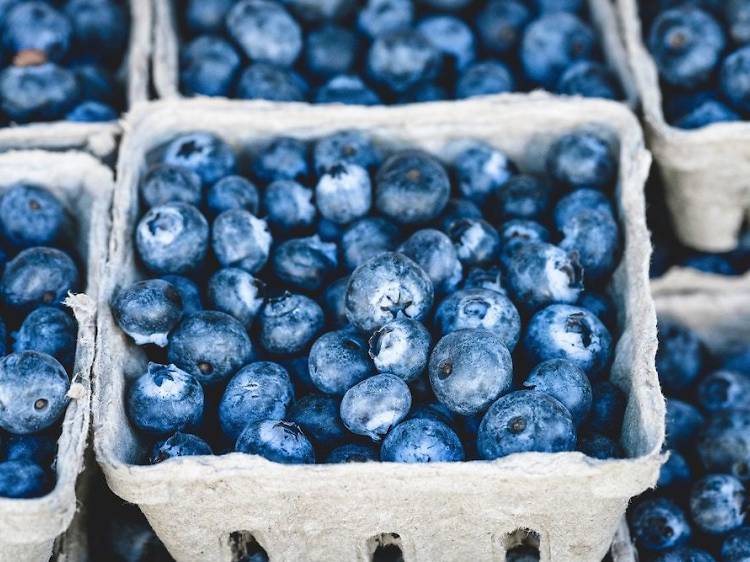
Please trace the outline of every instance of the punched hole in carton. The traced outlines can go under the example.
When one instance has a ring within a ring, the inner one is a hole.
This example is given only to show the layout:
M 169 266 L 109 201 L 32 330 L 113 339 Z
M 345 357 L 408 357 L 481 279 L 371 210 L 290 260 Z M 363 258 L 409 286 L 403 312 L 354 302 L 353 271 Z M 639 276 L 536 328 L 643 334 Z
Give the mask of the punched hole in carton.
M 506 562 L 531 562 L 540 560 L 540 553 L 539 549 L 540 543 L 540 539 L 539 534 L 532 530 L 528 529 L 518 529 L 505 535 L 504 539 L 504 543 Z
M 236 531 L 229 534 L 229 544 L 232 556 L 231 562 L 269 562 L 268 556 L 265 550 L 255 538 L 253 534 L 248 531 Z
M 400 535 L 396 533 L 383 533 L 370 538 L 367 542 L 367 550 L 370 556 L 369 560 L 372 562 L 404 562 L 402 547 L 402 543 Z

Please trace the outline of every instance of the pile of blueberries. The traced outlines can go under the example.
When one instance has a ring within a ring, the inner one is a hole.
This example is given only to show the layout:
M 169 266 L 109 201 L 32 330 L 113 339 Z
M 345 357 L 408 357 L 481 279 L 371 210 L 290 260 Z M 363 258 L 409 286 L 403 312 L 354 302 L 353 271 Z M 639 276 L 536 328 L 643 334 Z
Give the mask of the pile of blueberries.
M 662 84 L 665 116 L 669 123 L 679 128 L 696 129 L 713 123 L 745 120 L 750 114 L 750 0 L 642 0 L 641 7 L 646 42 L 656 64 Z
M 18 183 L 8 188 L 0 197 L 0 269 L 0 301 L 3 315 L 0 321 L 0 434 L 0 497 L 21 498 L 37 497 L 46 494 L 54 485 L 53 467 L 62 418 L 68 403 L 68 392 L 76 351 L 77 325 L 75 319 L 62 304 L 68 293 L 79 289 L 81 277 L 70 247 L 75 237 L 75 224 L 60 201 L 44 187 L 25 183 Z
M 117 119 L 124 102 L 122 88 L 113 75 L 123 61 L 129 33 L 129 11 L 125 3 L 117 0 L 1 0 L 0 5 L 0 124 L 9 124 L 64 120 L 79 122 L 111 121 Z
M 186 95 L 222 96 L 235 98 L 369 105 L 432 101 L 544 88 L 560 94 L 617 99 L 622 98 L 617 79 L 605 65 L 596 33 L 586 21 L 585 0 L 330 0 L 323 2 L 307 0 L 186 0 L 178 4 L 182 37 L 186 40 L 180 55 L 180 90 Z
M 557 137 L 546 153 L 546 177 L 521 173 L 502 151 L 477 140 L 454 141 L 449 165 L 418 149 L 387 151 L 358 130 L 339 131 L 309 144 L 287 136 L 267 141 L 249 159 L 248 178 L 239 176 L 235 152 L 222 139 L 205 131 L 180 135 L 160 149 L 139 187 L 143 213 L 134 230 L 134 243 L 142 270 L 153 277 L 119 288 L 110 306 L 119 327 L 146 351 L 152 362 L 126 387 L 126 410 L 132 424 L 153 446 L 147 461 L 155 464 L 171 457 L 239 451 L 286 463 L 369 461 L 426 462 L 494 459 L 517 452 L 581 451 L 598 459 L 623 456 L 619 441 L 626 398 L 607 378 L 616 339 L 616 309 L 605 291 L 620 257 L 622 237 L 611 199 L 617 179 L 618 156 L 601 134 L 591 129 L 578 129 Z
M 666 447 L 670 455 L 660 474 L 657 489 L 643 496 L 630 508 L 629 516 L 632 533 L 646 562 L 745 562 L 750 559 L 750 527 L 745 519 L 748 502 L 748 483 L 750 479 L 750 345 L 721 357 L 711 356 L 693 331 L 668 318 L 660 318 L 657 368 L 662 387 L 667 397 L 667 432 Z

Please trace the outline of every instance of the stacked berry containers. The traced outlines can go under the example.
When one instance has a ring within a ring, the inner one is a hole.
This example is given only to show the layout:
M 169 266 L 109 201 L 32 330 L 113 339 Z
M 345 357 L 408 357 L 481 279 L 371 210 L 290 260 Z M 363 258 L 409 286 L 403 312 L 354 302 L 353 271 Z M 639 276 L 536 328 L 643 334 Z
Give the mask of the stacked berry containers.
M 78 325 L 75 359 L 70 374 L 71 384 L 68 396 L 70 400 L 62 418 L 62 431 L 57 441 L 56 458 L 53 465 L 54 484 L 48 493 L 29 499 L 0 498 L 0 561 L 45 562 L 50 559 L 56 539 L 68 528 L 78 508 L 76 481 L 83 468 L 84 454 L 88 436 L 90 415 L 90 377 L 94 358 L 96 297 L 102 273 L 110 222 L 109 218 L 114 182 L 112 172 L 89 155 L 81 152 L 56 153 L 34 150 L 8 152 L 0 156 L 0 175 L 2 179 L 2 191 L 15 184 L 22 183 L 42 186 L 58 199 L 75 222 L 72 251 L 76 255 L 81 272 L 80 287 L 85 293 L 70 296 L 67 302 L 74 312 Z
M 750 149 L 750 126 L 742 121 L 740 104 L 729 107 L 725 98 L 720 106 L 715 105 L 719 95 L 718 74 L 725 54 L 730 54 L 742 42 L 730 39 L 726 31 L 717 24 L 706 23 L 701 16 L 694 35 L 684 35 L 689 50 L 694 45 L 705 46 L 709 50 L 684 67 L 685 72 L 691 72 L 689 64 L 697 63 L 698 96 L 674 95 L 665 95 L 655 60 L 646 44 L 650 27 L 640 13 L 638 0 L 617 0 L 617 7 L 631 68 L 642 104 L 646 134 L 665 184 L 667 200 L 679 240 L 691 248 L 708 252 L 726 252 L 735 248 L 744 224 L 750 214 L 750 191 L 746 182 Z M 681 128 L 668 124 L 667 115 L 680 108 L 680 104 L 700 110 L 697 121 L 682 121 Z M 686 4 L 693 8 L 700 7 L 714 10 L 716 21 L 721 21 L 723 9 L 733 4 L 739 7 L 741 2 L 698 2 Z M 679 3 L 641 3 L 652 8 L 679 7 Z M 706 86 L 717 91 L 706 96 L 702 91 Z M 657 35 L 666 40 L 666 32 L 657 31 Z M 680 55 L 675 55 L 675 65 L 680 61 Z M 663 106 L 665 100 L 672 105 L 668 108 Z M 709 68 L 700 68 L 708 60 Z M 696 90 L 691 86 L 686 91 L 690 93 Z M 669 79 L 675 82 L 682 80 L 678 77 Z M 742 19 L 735 19 L 738 25 L 742 25 Z M 666 48 L 663 56 L 670 56 Z
M 222 560 L 230 557 L 238 542 L 260 542 L 272 560 L 369 560 L 378 543 L 397 541 L 407 560 L 465 559 L 502 559 L 521 532 L 538 536 L 542 560 L 601 560 L 630 497 L 653 485 L 660 462 L 664 407 L 654 372 L 655 316 L 648 292 L 649 245 L 644 216 L 643 186 L 649 162 L 635 118 L 624 107 L 609 102 L 561 100 L 539 95 L 393 108 L 318 107 L 200 100 L 160 102 L 132 113 L 121 148 L 109 261 L 100 298 L 94 408 L 96 455 L 114 492 L 139 506 L 177 560 Z M 339 130 L 361 129 L 388 148 L 420 148 L 447 160 L 450 142 L 470 138 L 484 141 L 504 151 L 524 171 L 541 172 L 546 151 L 556 137 L 577 127 L 595 125 L 616 144 L 620 170 L 614 200 L 624 239 L 623 258 L 608 289 L 617 306 L 620 335 L 610 377 L 628 396 L 622 440 L 628 459 L 600 461 L 574 452 L 514 454 L 496 461 L 410 465 L 387 463 L 291 466 L 271 463 L 258 456 L 235 454 L 178 458 L 153 466 L 141 465 L 152 441 L 143 439 L 128 421 L 124 399 L 127 382 L 145 371 L 146 355 L 117 326 L 109 305 L 119 290 L 144 277 L 133 246 L 133 230 L 142 213 L 138 201 L 139 186 L 155 151 L 181 133 L 202 130 L 221 136 L 240 156 L 240 167 L 252 148 L 279 136 L 313 140 Z
M 82 149 L 101 157 L 110 157 L 116 150 L 120 115 L 134 104 L 148 98 L 153 5 L 149 0 L 72 0 L 53 4 L 29 0 L 22 2 L 5 2 L 0 8 L 0 28 L 3 40 L 0 82 L 0 149 L 38 148 L 51 149 Z

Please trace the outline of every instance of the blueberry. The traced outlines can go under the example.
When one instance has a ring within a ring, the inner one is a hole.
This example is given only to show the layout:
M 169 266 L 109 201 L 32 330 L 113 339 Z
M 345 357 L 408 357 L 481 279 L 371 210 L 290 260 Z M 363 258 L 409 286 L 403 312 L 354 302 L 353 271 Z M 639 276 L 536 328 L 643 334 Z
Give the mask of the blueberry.
M 372 198 L 370 177 L 366 169 L 356 164 L 339 163 L 328 168 L 320 177 L 316 186 L 316 204 L 321 215 L 325 218 L 339 224 L 346 224 L 369 213 Z
M 48 432 L 21 435 L 9 435 L 7 441 L 4 460 L 9 461 L 30 461 L 38 464 L 41 466 L 50 466 L 54 460 L 57 450 L 57 443 L 55 437 Z
M 705 418 L 697 408 L 683 401 L 673 398 L 666 398 L 666 443 L 668 447 L 680 449 L 686 447 L 695 442 L 698 433 L 701 429 L 705 422 Z
M 404 255 L 396 253 L 384 253 L 372 258 L 354 270 L 350 278 L 346 295 L 346 310 L 349 321 L 362 331 L 371 332 L 380 328 L 387 323 L 400 317 L 405 317 L 417 320 L 425 320 L 432 306 L 434 293 L 432 283 L 426 273 L 415 263 Z
M 543 362 L 535 366 L 531 371 L 523 384 L 524 387 L 544 392 L 559 400 L 570 412 L 574 424 L 578 426 L 583 422 L 590 412 L 593 398 L 591 385 L 589 379 L 583 371 L 572 363 L 564 359 L 551 359 Z
M 578 214 L 571 220 L 560 227 L 561 233 L 563 237 L 559 244 L 560 248 L 570 255 L 576 255 L 583 270 L 583 276 L 587 282 L 595 283 L 608 279 L 619 262 L 621 245 L 619 226 L 610 213 L 593 210 L 589 210 Z
M 731 409 L 741 407 L 750 403 L 750 376 L 729 371 L 716 371 L 704 377 L 697 389 L 698 402 L 704 411 L 711 413 L 726 409 Z
M 366 133 L 355 130 L 343 130 L 321 138 L 315 143 L 313 151 L 313 159 L 315 170 L 320 174 L 337 164 L 354 164 L 370 170 L 377 166 L 382 160 L 381 151 L 373 142 Z
M 728 533 L 724 539 L 721 548 L 721 560 L 724 562 L 742 562 L 747 560 L 750 555 L 750 526 L 744 525 Z
M 750 3 L 746 0 L 729 0 L 723 3 L 724 18 L 728 25 L 728 29 L 729 35 L 733 42 L 740 45 L 744 45 L 750 42 Z
M 231 94 L 241 66 L 241 59 L 234 47 L 228 42 L 218 37 L 210 35 L 204 35 L 196 38 L 182 47 L 180 53 L 180 89 L 182 93 L 188 96 L 200 95 L 205 96 L 222 96 L 226 97 Z
M 683 456 L 677 450 L 669 450 L 669 459 L 661 466 L 657 486 L 660 489 L 665 489 L 674 486 L 680 486 L 690 483 L 691 479 L 691 470 L 689 465 Z
M 569 252 L 557 246 L 542 242 L 531 242 L 519 246 L 508 259 L 505 270 L 506 289 L 515 302 L 521 303 L 526 311 L 531 312 L 555 303 L 576 303 L 583 289 L 584 271 L 575 252 Z
M 384 462 L 415 463 L 448 462 L 460 462 L 464 460 L 464 452 L 460 439 L 453 430 L 443 423 L 430 419 L 411 419 L 397 425 L 386 437 L 381 448 L 380 459 Z
M 469 270 L 464 280 L 462 287 L 464 290 L 473 289 L 487 289 L 507 296 L 504 286 L 502 272 L 498 266 L 486 267 L 488 268 L 475 267 Z
M 317 92 L 315 98 L 315 103 L 320 104 L 330 104 L 361 105 L 366 106 L 379 105 L 382 103 L 378 95 L 365 84 L 360 77 L 353 75 L 339 75 L 331 79 L 322 86 Z
M 53 63 L 46 63 L 32 66 L 9 66 L 0 72 L 0 108 L 11 121 L 18 123 L 28 123 L 34 121 L 50 121 L 61 120 L 79 101 L 79 87 L 74 73 Z
M 500 239 L 498 232 L 486 220 L 465 218 L 453 221 L 450 226 L 447 233 L 453 242 L 460 262 L 466 267 L 479 265 L 491 262 L 495 260 L 499 251 Z
M 7 189 L 0 198 L 0 224 L 4 238 L 14 246 L 22 248 L 33 246 L 51 245 L 60 241 L 67 227 L 67 219 L 65 209 L 59 200 L 45 188 L 33 184 L 19 183 Z
M 560 358 L 568 360 L 583 370 L 591 378 L 598 376 L 609 364 L 612 353 L 612 337 L 607 329 L 596 316 L 584 309 L 569 305 L 555 304 L 543 309 L 532 317 L 527 329 L 524 345 L 528 358 L 535 364 L 549 359 Z
M 250 60 L 282 66 L 291 66 L 302 51 L 302 33 L 299 25 L 279 3 L 265 0 L 241 0 L 235 4 L 226 16 L 226 27 L 230 35 Z
M 555 88 L 556 93 L 565 95 L 591 97 L 617 100 L 621 98 L 616 78 L 612 72 L 602 64 L 590 61 L 580 61 L 567 68 L 561 76 Z
M 292 180 L 302 179 L 308 176 L 310 172 L 307 146 L 300 140 L 287 137 L 279 137 L 267 144 L 256 154 L 252 164 L 252 169 L 257 178 L 266 182 L 270 182 L 281 179 Z
M 489 0 L 479 14 L 476 20 L 478 34 L 484 48 L 493 53 L 502 54 L 516 51 L 524 29 L 530 20 L 532 15 L 526 2 L 519 0 Z
M 325 459 L 325 463 L 329 464 L 348 463 L 373 462 L 378 461 L 378 452 L 370 445 L 355 443 L 340 446 L 334 449 Z
M 389 373 L 383 373 L 368 378 L 358 383 L 347 390 L 343 397 L 340 408 L 341 419 L 346 427 L 353 433 L 370 437 L 374 441 L 380 441 L 390 430 L 404 419 L 411 407 L 412 400 L 408 385 L 399 377 Z
M 225 19 L 227 14 L 235 2 L 232 0 L 187 0 L 184 15 L 184 20 L 188 29 L 192 32 L 197 33 L 221 33 L 224 28 Z
M 259 455 L 273 462 L 288 464 L 311 464 L 315 462 L 315 457 L 313 446 L 296 423 L 279 420 L 265 420 L 248 424 L 239 437 L 235 446 L 236 451 L 248 454 Z
M 95 101 L 84 101 L 77 105 L 69 112 L 65 115 L 65 120 L 73 122 L 92 123 L 114 121 L 118 119 L 118 114 L 116 110 L 109 106 L 101 102 Z
M 452 68 L 462 69 L 472 62 L 475 57 L 476 46 L 472 30 L 460 19 L 447 15 L 432 15 L 419 22 L 417 28 L 434 47 L 439 50 L 444 58 L 450 61 Z
M 288 408 L 288 419 L 299 425 L 312 442 L 319 447 L 328 450 L 346 439 L 346 429 L 342 423 L 339 413 L 339 400 L 335 397 L 316 394 L 308 394 L 295 401 Z
M 489 331 L 480 329 L 453 331 L 440 339 L 433 350 L 429 362 L 429 374 L 432 387 L 438 400 L 452 411 L 464 415 L 473 415 L 481 412 L 501 396 L 510 390 L 513 375 L 511 355 L 499 337 Z
M 745 347 L 741 347 L 737 350 L 731 352 L 724 357 L 722 363 L 722 369 L 733 371 L 747 375 L 750 375 L 750 344 Z
M 553 89 L 563 72 L 576 61 L 591 59 L 594 52 L 596 40 L 593 30 L 573 14 L 562 12 L 545 14 L 532 22 L 526 28 L 522 40 L 520 56 L 524 72 L 529 80 L 548 89 Z
M 750 112 L 750 47 L 743 47 L 727 57 L 722 64 L 720 74 L 720 82 L 721 90 L 724 95 L 730 102 L 733 108 L 741 113 L 746 113 Z
M 437 293 L 447 293 L 455 289 L 462 277 L 462 267 L 455 248 L 450 238 L 441 231 L 433 229 L 423 229 L 416 232 L 399 246 L 399 252 L 414 260 L 429 276 Z
M 148 171 L 141 183 L 140 188 L 141 197 L 146 206 L 150 208 L 173 202 L 180 202 L 196 206 L 200 205 L 202 197 L 201 188 L 201 178 L 193 171 L 186 168 L 165 164 L 157 164 Z
M 434 79 L 439 73 L 441 62 L 440 51 L 431 44 L 421 32 L 415 30 L 403 29 L 382 34 L 375 39 L 368 53 L 367 60 L 367 69 L 372 80 L 395 93 L 402 93 L 419 83 Z
M 135 236 L 136 247 L 139 256 L 148 270 L 157 274 L 183 274 L 195 270 L 204 260 L 208 248 L 209 226 L 205 218 L 197 208 L 189 204 L 176 202 L 153 207 L 142 217 L 137 226 Z
M 477 62 L 469 65 L 461 75 L 456 85 L 456 98 L 460 99 L 511 92 L 515 89 L 515 81 L 511 72 L 505 64 L 493 60 Z
M 46 60 L 59 61 L 65 58 L 70 46 L 72 35 L 71 21 L 47 2 L 39 1 L 25 1 L 17 4 L 7 12 L 2 22 L 2 47 L 5 52 L 12 57 L 24 51 L 33 50 L 42 52 Z M 78 0 L 70 0 L 74 3 Z
M 235 318 L 242 324 L 249 328 L 257 314 L 263 304 L 263 298 L 260 294 L 261 290 L 261 282 L 245 271 L 238 268 L 225 268 L 219 270 L 210 277 L 208 284 L 207 293 L 209 302 L 213 309 L 229 314 Z
M 98 101 L 107 104 L 111 105 L 115 104 L 119 101 L 120 93 L 118 89 L 116 80 L 109 70 L 99 64 L 85 63 L 71 64 L 70 68 L 73 72 L 79 86 L 81 99 Z
M 342 395 L 351 387 L 376 373 L 376 369 L 368 354 L 368 346 L 366 341 L 353 331 L 349 330 L 341 330 L 327 333 L 317 339 L 310 350 L 309 357 L 309 372 L 312 382 L 318 390 L 327 394 Z
M 338 20 L 349 15 L 356 8 L 356 2 L 353 0 L 283 0 L 284 4 L 288 6 L 294 13 L 298 17 L 307 22 L 314 22 L 322 20 Z
M 203 384 L 214 384 L 228 379 L 242 366 L 251 361 L 254 355 L 253 346 L 243 326 L 231 316 L 217 311 L 201 311 L 184 317 L 178 326 L 170 334 L 168 348 L 169 361 L 192 375 Z
M 653 559 L 653 562 L 716 562 L 714 557 L 704 550 L 687 546 L 683 546 L 663 553 Z
M 341 328 L 348 324 L 348 320 L 346 316 L 345 301 L 346 288 L 348 283 L 348 277 L 344 277 L 335 281 L 326 288 L 323 295 L 323 306 L 329 323 L 337 328 Z
M 259 315 L 258 321 L 260 328 L 260 342 L 263 348 L 270 353 L 282 355 L 293 355 L 303 351 L 323 328 L 324 320 L 324 313 L 318 304 L 310 298 L 297 294 L 285 293 L 280 297 L 267 300 Z
M 546 242 L 550 240 L 550 234 L 546 227 L 535 221 L 519 219 L 515 219 L 506 222 L 497 230 L 500 237 L 500 244 L 502 248 L 514 247 L 517 242 L 525 243 L 530 242 Z
M 55 424 L 62 416 L 68 403 L 67 393 L 70 386 L 70 381 L 68 375 L 58 361 L 45 353 L 34 351 L 24 351 L 19 353 L 12 353 L 0 359 L 0 428 L 13 433 L 24 434 L 38 432 Z
M 197 427 L 202 421 L 204 409 L 204 392 L 197 379 L 174 365 L 161 365 L 149 362 L 146 372 L 133 382 L 127 390 L 126 406 L 129 419 L 139 430 L 156 435 L 167 435 L 171 433 Z
M 444 231 L 448 231 L 453 222 L 464 218 L 479 219 L 483 218 L 482 212 L 474 202 L 464 198 L 449 199 L 438 221 L 440 228 Z
M 186 277 L 175 275 L 166 275 L 161 278 L 172 285 L 179 295 L 181 300 L 183 313 L 190 314 L 202 310 L 203 306 L 201 300 L 200 290 L 196 284 Z
M 72 369 L 76 351 L 77 327 L 75 319 L 69 314 L 58 308 L 46 306 L 42 306 L 35 309 L 25 318 L 18 331 L 14 335 L 15 342 L 12 347 L 15 352 L 30 351 L 36 351 L 48 354 L 56 359 L 67 369 Z
M 129 14 L 121 4 L 107 0 L 69 0 L 65 7 L 65 14 L 72 24 L 74 50 L 87 58 L 108 62 L 112 64 L 119 64 L 126 48 L 129 37 Z
M 441 422 L 452 428 L 456 427 L 460 416 L 459 416 L 453 412 L 444 405 L 437 402 L 422 405 L 412 409 L 408 417 L 410 419 L 429 419 Z
M 418 84 L 414 87 L 399 95 L 395 103 L 400 104 L 419 103 L 444 100 L 450 97 L 446 89 L 439 85 L 432 82 L 427 82 Z
M 435 10 L 442 11 L 456 11 L 466 7 L 470 4 L 471 0 L 420 0 L 421 3 Z
M 272 238 L 268 231 L 266 221 L 258 218 L 245 209 L 230 209 L 220 214 L 213 222 L 211 236 L 211 245 L 215 255 L 220 264 L 225 267 L 238 267 L 254 274 L 261 269 L 268 260 Z
M 149 459 L 149 464 L 157 464 L 172 458 L 188 456 L 213 455 L 213 452 L 208 444 L 201 438 L 195 435 L 178 431 L 167 438 L 159 441 L 152 448 Z
M 543 392 L 532 390 L 512 392 L 502 397 L 493 404 L 484 416 L 480 425 L 477 441 L 479 454 L 482 459 L 491 460 L 520 452 L 558 452 L 574 450 L 576 443 L 576 430 L 569 411 L 558 400 Z
M 268 185 L 264 191 L 263 200 L 263 205 L 267 214 L 266 219 L 271 226 L 283 233 L 307 228 L 313 225 L 317 212 L 313 200 L 314 191 L 304 187 L 300 184 L 292 180 L 277 180 Z
M 718 534 L 725 533 L 741 526 L 744 519 L 744 508 L 747 495 L 742 482 L 732 476 L 725 474 L 707 475 L 693 484 L 690 496 L 690 512 L 693 522 L 702 530 L 711 534 Z
M 349 30 L 339 26 L 329 24 L 310 32 L 306 37 L 305 60 L 307 69 L 313 75 L 323 77 L 329 77 L 348 73 L 357 61 L 359 47 L 357 36 Z
M 728 258 L 722 255 L 696 253 L 682 262 L 683 267 L 688 267 L 703 272 L 719 275 L 732 276 L 739 275 L 739 273 L 732 264 Z
M 79 273 L 73 260 L 65 253 L 57 249 L 44 247 L 33 247 L 22 251 L 15 258 L 8 262 L 0 280 L 0 294 L 6 307 L 13 310 L 29 310 L 43 304 L 50 305 L 59 304 L 67 297 L 68 293 L 77 290 L 79 285 Z
M 719 472 L 731 474 L 740 479 L 746 481 L 750 479 L 750 423 L 750 409 L 743 408 L 739 409 L 721 411 L 710 417 L 698 437 L 696 448 L 699 457 L 704 468 L 710 472 Z
M 592 407 L 586 425 L 589 430 L 611 436 L 619 436 L 621 429 L 626 406 L 626 397 L 623 392 L 619 388 L 609 381 L 603 381 L 592 383 Z
M 249 423 L 270 419 L 284 418 L 287 409 L 294 397 L 294 390 L 288 373 L 280 364 L 263 361 L 249 364 L 238 371 L 230 380 L 225 389 L 218 407 L 218 414 L 223 433 L 235 442 L 244 429 Z
M 277 277 L 290 286 L 304 290 L 317 291 L 324 287 L 335 273 L 338 265 L 337 250 L 336 244 L 323 241 L 315 234 L 313 237 L 289 239 L 276 246 L 272 259 L 273 270 Z
M 420 322 L 407 318 L 399 318 L 386 324 L 372 335 L 369 341 L 369 353 L 378 372 L 394 374 L 407 382 L 413 381 L 423 373 L 427 365 L 431 344 L 431 337 L 429 332 Z
M 656 367 L 662 387 L 666 393 L 671 394 L 678 393 L 691 385 L 703 368 L 703 348 L 698 336 L 691 330 L 669 319 L 662 317 L 657 322 L 659 344 L 656 356 Z
M 352 270 L 374 257 L 383 253 L 394 251 L 397 247 L 400 234 L 398 227 L 389 221 L 379 217 L 365 217 L 349 226 L 344 232 L 341 238 L 341 243 L 343 258 L 348 269 Z
M 304 101 L 307 97 L 309 87 L 305 81 L 295 72 L 290 69 L 260 62 L 256 62 L 248 66 L 241 74 L 237 84 L 236 97 L 240 99 L 260 99 L 273 101 L 286 102 Z
M 500 189 L 512 177 L 514 170 L 514 165 L 504 153 L 486 143 L 478 141 L 468 141 L 465 146 L 453 159 L 453 165 L 456 175 L 458 190 L 465 197 L 477 203 L 481 204 Z M 480 217 L 466 217 L 470 218 L 482 218 Z
M 212 213 L 217 215 L 229 210 L 236 209 L 244 209 L 253 214 L 257 215 L 259 208 L 259 197 L 257 187 L 251 182 L 242 176 L 234 175 L 229 175 L 221 179 L 208 188 L 206 195 L 206 203 L 208 208 Z
M 519 219 L 539 220 L 543 218 L 550 208 L 553 194 L 553 189 L 547 182 L 540 178 L 525 174 L 521 174 L 510 177 L 498 190 L 493 192 L 492 213 L 502 220 Z
M 511 301 L 501 293 L 486 288 L 470 288 L 457 291 L 453 293 L 440 303 L 436 311 L 434 324 L 441 336 L 459 330 L 481 328 L 485 329 L 495 334 L 510 351 L 514 349 L 519 339 L 521 330 L 521 321 L 519 313 Z
M 42 496 L 49 492 L 53 485 L 49 476 L 45 470 L 38 465 L 30 461 L 6 461 L 0 463 L 0 498 L 34 498 Z
M 366 6 L 358 13 L 358 27 L 367 35 L 374 38 L 389 32 L 410 28 L 414 17 L 414 8 L 412 0 L 367 0 Z
M 708 13 L 694 7 L 684 7 L 665 11 L 659 14 L 651 26 L 648 38 L 648 45 L 662 79 L 669 84 L 683 88 L 694 88 L 707 82 L 714 70 L 725 47 L 726 39 L 719 23 Z
M 611 188 L 616 178 L 618 164 L 615 153 L 605 139 L 594 133 L 583 131 L 575 131 L 562 136 L 551 146 L 547 155 L 546 166 L 548 174 L 562 186 L 572 189 L 588 188 L 605 190 Z
M 586 434 L 579 437 L 578 442 L 578 450 L 587 456 L 601 460 L 615 459 L 624 457 L 624 453 L 620 445 L 608 437 L 600 434 Z
M 629 515 L 631 532 L 638 546 L 653 551 L 663 551 L 680 545 L 686 542 L 691 535 L 691 531 L 688 520 L 680 507 L 669 499 L 658 497 L 640 501 Z
M 163 159 L 165 163 L 188 168 L 199 175 L 204 186 L 209 186 L 223 177 L 234 173 L 236 166 L 236 159 L 231 147 L 214 134 L 205 132 L 197 132 L 179 135 L 167 145 Z
M 554 224 L 559 231 L 567 224 L 575 221 L 578 216 L 591 212 L 607 214 L 615 221 L 615 215 L 608 197 L 599 190 L 585 189 L 577 189 L 571 193 L 560 199 L 554 209 Z

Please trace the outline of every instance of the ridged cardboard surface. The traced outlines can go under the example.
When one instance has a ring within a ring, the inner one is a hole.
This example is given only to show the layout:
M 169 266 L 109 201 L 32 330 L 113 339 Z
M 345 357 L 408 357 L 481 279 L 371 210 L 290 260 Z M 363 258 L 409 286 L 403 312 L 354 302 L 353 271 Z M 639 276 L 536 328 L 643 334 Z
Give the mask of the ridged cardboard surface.
M 631 497 L 655 484 L 664 432 L 664 406 L 654 367 L 656 343 L 655 313 L 648 289 L 649 238 L 645 223 L 643 188 L 650 161 L 635 117 L 621 105 L 602 101 L 559 100 L 541 94 L 395 108 L 314 107 L 304 104 L 241 103 L 217 100 L 165 101 L 137 109 L 128 116 L 120 154 L 109 258 L 100 294 L 93 412 L 96 456 L 114 493 L 139 506 L 175 558 L 181 562 L 230 560 L 229 533 L 247 530 L 265 547 L 273 562 L 306 561 L 369 560 L 377 535 L 397 532 L 407 562 L 479 560 L 503 561 L 508 533 L 529 528 L 540 534 L 542 561 L 600 562 Z M 380 464 L 285 466 L 244 454 L 176 459 L 156 466 L 140 466 L 145 447 L 127 421 L 122 398 L 126 381 L 142 373 L 146 357 L 115 326 L 107 303 L 116 290 L 141 276 L 135 267 L 132 234 L 138 215 L 138 184 L 152 153 L 178 133 L 201 129 L 218 133 L 240 152 L 240 163 L 256 143 L 284 134 L 311 140 L 336 130 L 352 128 L 367 130 L 378 142 L 391 147 L 417 146 L 446 157 L 452 140 L 475 137 L 500 147 L 526 171 L 540 171 L 546 149 L 556 136 L 575 127 L 597 124 L 619 145 L 620 176 L 615 198 L 625 240 L 624 256 L 610 287 L 618 308 L 621 331 L 611 377 L 629 395 L 622 441 L 630 459 L 598 461 L 578 453 L 513 455 L 496 461 L 424 465 Z
M 0 151 L 16 149 L 30 149 L 37 148 L 54 150 L 67 149 L 75 149 L 89 152 L 100 158 L 104 158 L 113 154 L 117 147 L 117 140 L 121 132 L 119 122 L 93 123 L 76 123 L 64 121 L 5 127 L 0 127 Z M 131 29 L 127 54 L 119 73 L 124 79 L 128 107 L 132 107 L 148 98 L 150 62 L 152 41 L 153 7 L 152 0 L 129 0 Z
M 18 181 L 28 181 L 44 186 L 57 196 L 76 219 L 77 237 L 77 252 L 86 268 L 86 294 L 70 295 L 67 302 L 75 314 L 78 324 L 78 340 L 70 394 L 71 400 L 64 417 L 62 433 L 58 441 L 55 488 L 46 496 L 36 499 L 14 499 L 0 498 L 0 562 L 48 562 L 52 553 L 54 540 L 68 528 L 76 510 L 76 482 L 82 467 L 90 421 L 91 368 L 94 360 L 96 301 L 106 256 L 112 194 L 114 182 L 112 171 L 87 154 L 76 152 L 56 153 L 35 150 L 0 153 L 0 192 Z
M 620 20 L 631 69 L 642 104 L 647 139 L 664 181 L 667 203 L 670 209 L 677 236 L 684 245 L 708 252 L 720 252 L 732 250 L 736 246 L 744 221 L 750 219 L 750 183 L 746 179 L 750 173 L 750 123 L 744 122 L 715 124 L 695 131 L 678 129 L 667 124 L 664 117 L 657 68 L 643 41 L 642 28 L 638 13 L 638 0 L 616 0 Z
M 179 89 L 179 54 L 180 46 L 177 23 L 175 15 L 175 0 L 154 0 L 154 13 L 153 62 L 152 69 L 154 85 L 157 95 L 161 98 L 170 98 L 181 97 Z M 598 34 L 605 62 L 615 73 L 624 91 L 626 102 L 634 108 L 638 98 L 631 74 L 613 6 L 610 0 L 586 0 L 589 10 L 591 24 Z

